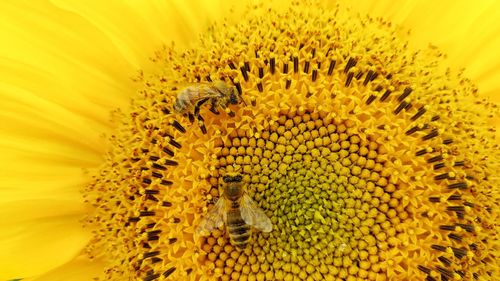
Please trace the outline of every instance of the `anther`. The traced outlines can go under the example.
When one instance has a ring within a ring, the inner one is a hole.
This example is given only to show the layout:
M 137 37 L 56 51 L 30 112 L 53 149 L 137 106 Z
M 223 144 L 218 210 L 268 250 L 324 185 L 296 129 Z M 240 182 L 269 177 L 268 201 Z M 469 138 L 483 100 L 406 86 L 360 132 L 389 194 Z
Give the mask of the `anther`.
M 172 160 L 166 159 L 164 162 L 165 165 L 170 166 L 177 166 L 178 164 L 178 162 Z
M 431 244 L 431 248 L 435 250 L 437 250 L 442 252 L 446 252 L 446 247 L 444 246 L 433 244 L 432 246 Z
M 312 81 L 315 82 L 317 78 L 318 73 L 317 69 L 314 69 L 312 72 Z
M 433 129 L 430 133 L 422 137 L 422 140 L 429 140 L 433 138 L 438 136 L 439 134 L 438 130 L 437 129 Z
M 182 148 L 181 144 L 177 142 L 172 138 L 170 138 L 169 143 L 170 144 L 175 147 L 179 149 Z
M 435 164 L 433 167 L 434 170 L 437 170 L 442 168 L 446 166 L 445 165 L 444 163 L 437 163 L 439 164 Z
M 390 90 L 386 90 L 382 96 L 381 95 L 380 101 L 384 102 L 389 96 L 390 96 L 391 92 Z
M 460 182 L 456 183 L 450 184 L 448 186 L 449 189 L 464 189 L 468 188 L 468 186 L 466 182 Z
M 155 212 L 153 211 L 140 211 L 140 215 L 141 217 L 150 216 L 154 216 L 155 214 Z
M 370 69 L 367 73 L 367 74 L 364 80 L 363 85 L 366 86 L 371 80 L 372 82 L 371 76 L 372 78 L 372 74 L 373 76 L 375 72 L 371 70 Z
M 437 155 L 439 156 L 432 157 L 428 159 L 427 158 L 427 163 L 431 163 L 443 160 L 443 159 L 442 155 Z
M 442 173 L 444 174 L 440 174 L 434 177 L 434 180 L 443 180 L 448 178 L 449 177 L 448 173 Z
M 447 269 L 440 266 L 436 266 L 436 270 L 440 273 L 447 278 L 452 279 L 453 277 L 453 273 L 452 271 Z
M 351 57 L 348 61 L 344 69 L 344 73 L 347 73 L 350 69 L 351 68 L 355 66 L 357 62 L 356 61 L 356 60 Z
M 235 82 L 234 84 L 240 96 L 241 94 L 242 96 L 242 92 L 241 83 L 239 82 Z
M 159 199 L 157 198 L 153 195 L 146 195 L 146 200 L 149 200 L 155 202 L 159 202 Z
M 466 202 L 468 201 L 462 203 L 464 204 L 464 205 L 471 208 L 474 208 L 475 204 L 471 202 Z
M 263 92 L 263 86 L 261 82 L 259 82 L 257 83 L 257 87 L 259 91 L 259 92 Z
M 347 77 L 345 83 L 345 87 L 349 87 L 354 75 L 354 73 L 353 72 L 349 72 L 347 75 Z
M 364 73 L 361 71 L 360 71 L 356 74 L 355 79 L 358 80 L 362 77 Z
M 166 170 L 166 167 L 163 166 L 159 164 L 155 163 L 154 162 L 152 166 L 154 169 L 165 170 Z
M 464 229 L 468 232 L 474 232 L 474 226 L 469 224 L 464 224 L 456 223 L 455 225 L 460 227 Z
M 420 265 L 418 265 L 417 268 L 421 271 L 426 274 L 430 274 L 431 273 L 431 269 L 427 268 L 427 267 Z
M 151 252 L 147 252 L 143 254 L 143 259 L 144 259 L 156 256 L 160 254 L 160 251 L 155 251 Z
M 149 241 L 158 241 L 159 240 L 159 236 L 148 236 L 147 239 Z
M 176 269 L 176 267 L 173 267 L 169 269 L 163 273 L 163 276 L 166 278 L 170 276 Z
M 205 125 L 204 124 L 200 124 L 199 126 L 201 131 L 202 131 L 203 134 L 207 134 L 207 130 Z
M 441 256 L 437 258 L 444 264 L 442 265 L 444 265 L 448 267 L 453 263 L 447 258 L 443 256 Z
M 172 123 L 172 126 L 178 130 L 179 132 L 184 133 L 186 132 L 185 128 L 177 121 L 175 119 Z
M 137 222 L 141 219 L 138 217 L 129 217 L 128 220 L 128 222 Z
M 154 257 L 150 260 L 152 264 L 158 263 L 163 261 L 163 259 L 156 257 Z
M 270 70 L 271 74 L 274 74 L 275 72 L 275 58 L 273 57 L 271 58 L 270 59 Z
M 308 74 L 309 73 L 309 69 L 310 63 L 309 61 L 305 61 L 304 66 L 304 73 Z
M 154 172 L 152 172 L 152 177 L 158 178 L 162 178 L 163 177 L 160 173 Z
M 455 231 L 455 228 L 457 228 L 453 225 L 441 225 L 440 224 L 439 229 L 447 231 Z
M 441 202 L 441 198 L 439 197 L 429 197 L 429 201 L 434 203 L 438 203 Z
M 336 62 L 335 60 L 331 60 L 329 66 L 328 70 L 328 74 L 329 76 L 333 74 L 333 72 Z
M 465 207 L 463 206 L 449 206 L 446 208 L 448 212 L 449 211 L 460 212 L 465 212 Z
M 142 280 L 145 281 L 152 281 L 160 277 L 160 274 L 149 274 Z
M 411 128 L 405 132 L 406 135 L 410 135 L 418 131 L 419 129 L 419 127 L 417 126 L 415 126 Z
M 173 185 L 173 182 L 169 180 L 162 180 L 160 183 L 160 184 L 165 186 L 169 186 Z
M 366 105 L 370 105 L 376 98 L 376 96 L 372 95 L 370 95 L 367 100 L 366 103 Z
M 149 194 L 153 195 L 155 194 L 159 194 L 159 190 L 147 189 L 145 189 L 145 193 L 146 195 Z
M 398 101 L 400 102 L 404 100 L 412 91 L 412 89 L 408 87 L 406 88 L 405 88 L 402 94 L 398 97 Z
M 394 115 L 395 113 L 396 115 L 400 113 L 408 104 L 407 102 L 403 101 L 403 103 L 402 101 L 394 111 Z
M 462 241 L 462 237 L 454 233 L 449 233 L 448 236 L 449 238 L 457 241 L 460 242 Z
M 298 58 L 299 57 L 295 56 L 294 55 L 293 60 L 294 73 L 297 73 L 299 70 L 299 65 Z
M 417 156 L 421 156 L 427 153 L 428 153 L 427 149 L 422 149 L 418 151 L 414 154 Z
M 443 144 L 447 145 L 453 143 L 453 140 L 451 139 L 445 139 L 444 141 L 443 139 Z
M 456 195 L 452 195 L 446 200 L 451 201 L 457 201 L 461 200 L 461 195 L 458 195 L 454 194 Z
M 456 257 L 460 259 L 466 256 L 467 256 L 467 250 L 458 248 L 452 247 L 452 250 L 455 256 Z
M 240 70 L 245 81 L 248 82 L 249 78 L 248 76 L 247 69 L 243 66 L 239 68 L 241 69 Z

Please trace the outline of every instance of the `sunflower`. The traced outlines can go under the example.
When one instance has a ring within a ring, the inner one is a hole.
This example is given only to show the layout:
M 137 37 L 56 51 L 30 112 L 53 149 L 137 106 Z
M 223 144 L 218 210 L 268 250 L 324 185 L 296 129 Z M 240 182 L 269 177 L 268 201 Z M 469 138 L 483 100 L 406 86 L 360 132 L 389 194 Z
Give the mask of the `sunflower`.
M 163 4 L 153 3 L 82 6 L 77 3 L 2 4 L 3 43 L 3 139 L 2 238 L 0 279 L 75 280 L 211 280 L 491 280 L 499 279 L 498 204 L 498 107 L 497 35 L 498 4 L 443 3 L 431 9 L 428 2 L 366 2 L 349 9 L 347 4 L 293 3 L 270 5 L 259 4 L 230 10 L 222 3 Z M 237 171 L 242 175 L 248 194 L 271 220 L 274 229 L 269 233 L 253 231 L 249 245 L 243 250 L 234 247 L 223 227 L 201 238 L 194 231 L 219 198 L 224 174 Z M 209 84 L 220 80 L 240 95 L 241 103 L 224 108 L 200 107 L 200 123 L 174 111 L 172 107 L 184 84 Z

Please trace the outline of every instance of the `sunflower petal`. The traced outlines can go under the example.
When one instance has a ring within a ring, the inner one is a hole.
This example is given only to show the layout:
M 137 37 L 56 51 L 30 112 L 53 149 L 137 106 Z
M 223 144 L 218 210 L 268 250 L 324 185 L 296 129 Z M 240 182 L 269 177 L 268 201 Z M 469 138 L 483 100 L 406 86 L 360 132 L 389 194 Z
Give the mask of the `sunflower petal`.
M 0 263 L 3 267 L 0 271 L 0 280 L 19 278 L 41 274 L 50 270 L 71 259 L 79 253 L 89 240 L 89 234 L 82 230 L 80 221 L 84 211 L 78 207 L 82 206 L 77 200 L 53 200 L 41 199 L 39 200 L 28 200 L 13 202 L 5 202 L 0 204 Z

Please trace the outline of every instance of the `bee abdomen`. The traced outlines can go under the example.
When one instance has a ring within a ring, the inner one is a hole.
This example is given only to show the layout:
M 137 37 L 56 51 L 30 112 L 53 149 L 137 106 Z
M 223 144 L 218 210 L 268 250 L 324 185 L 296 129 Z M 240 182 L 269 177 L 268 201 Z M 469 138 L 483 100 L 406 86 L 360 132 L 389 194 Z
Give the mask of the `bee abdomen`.
M 241 218 L 240 218 L 228 223 L 228 229 L 229 235 L 233 243 L 233 245 L 241 249 L 245 248 L 250 238 L 250 230 L 251 232 L 250 226 L 245 223 Z
M 245 248 L 250 238 L 250 227 L 246 226 L 244 227 L 232 229 L 229 229 L 229 235 L 233 245 L 241 249 Z

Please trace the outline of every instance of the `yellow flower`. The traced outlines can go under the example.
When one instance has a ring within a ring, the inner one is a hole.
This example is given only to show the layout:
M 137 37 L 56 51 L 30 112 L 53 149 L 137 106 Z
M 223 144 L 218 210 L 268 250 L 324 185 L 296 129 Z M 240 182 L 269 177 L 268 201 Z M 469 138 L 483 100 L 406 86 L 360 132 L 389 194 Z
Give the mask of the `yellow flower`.
M 190 6 L 152 3 L 83 6 L 77 3 L 2 4 L 2 66 L 2 156 L 0 280 L 41 276 L 47 280 L 87 280 L 102 273 L 106 280 L 207 279 L 214 277 L 255 280 L 294 279 L 309 280 L 343 278 L 379 279 L 474 278 L 494 279 L 498 274 L 498 147 L 491 126 L 498 118 L 498 109 L 481 96 L 498 99 L 499 59 L 496 23 L 499 4 L 472 5 L 464 1 L 430 8 L 429 2 L 385 3 L 361 3 L 350 12 L 332 7 L 301 5 L 291 9 L 280 5 L 270 10 L 257 6 L 240 18 L 240 10 L 230 12 L 220 3 L 194 3 Z M 233 248 L 223 231 L 198 240 L 192 234 L 209 207 L 206 202 L 219 196 L 220 175 L 240 168 L 251 195 L 272 220 L 275 230 L 269 234 L 254 233 L 251 245 L 241 252 Z M 170 110 L 179 84 L 209 77 L 237 85 L 246 103 L 231 107 L 236 116 L 212 115 L 206 107 L 201 110 L 207 132 Z M 357 16 L 355 11 L 383 16 L 412 28 L 412 35 L 388 22 Z M 157 46 L 170 41 L 193 47 L 188 50 Z M 107 146 L 100 133 L 111 133 L 117 119 L 120 125 Z M 140 91 L 130 78 L 138 68 L 144 70 L 133 79 L 142 83 Z M 110 123 L 107 113 L 118 106 L 126 113 L 115 112 Z M 208 31 L 207 20 L 219 19 L 219 24 Z M 98 171 L 83 175 L 80 170 L 94 168 L 103 163 Z M 85 231 L 79 226 L 82 216 L 87 215 Z M 85 185 L 85 195 L 86 206 L 78 193 Z M 131 109 L 127 109 L 127 97 L 135 97 Z M 443 55 L 428 43 L 438 45 L 449 57 Z M 203 34 L 201 43 L 195 39 L 198 32 Z M 472 77 L 480 92 L 470 81 L 462 77 Z M 222 24 L 221 14 L 231 19 Z M 462 75 L 458 69 L 468 67 Z

